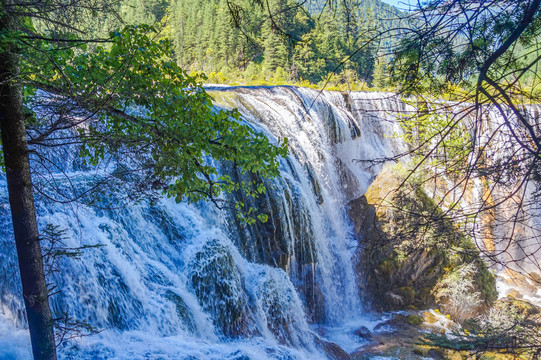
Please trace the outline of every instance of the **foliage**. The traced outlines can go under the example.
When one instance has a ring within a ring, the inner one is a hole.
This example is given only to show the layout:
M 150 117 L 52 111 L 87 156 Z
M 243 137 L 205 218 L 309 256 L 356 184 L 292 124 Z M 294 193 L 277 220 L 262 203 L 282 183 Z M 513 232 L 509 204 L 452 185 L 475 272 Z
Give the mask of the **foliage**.
M 455 333 L 450 337 L 434 334 L 424 334 L 423 344 L 458 351 L 467 351 L 478 356 L 488 352 L 495 352 L 528 358 L 535 358 L 541 354 L 540 339 L 540 332 L 539 311 L 530 305 L 526 306 L 520 301 L 509 299 L 498 302 L 486 315 L 470 320 L 465 328 Z
M 265 191 L 261 184 L 236 183 L 227 176 L 220 175 L 216 160 L 231 163 L 241 171 L 255 173 L 265 178 L 278 176 L 278 157 L 287 154 L 286 140 L 275 146 L 264 136 L 242 121 L 238 112 L 221 110 L 213 107 L 211 98 L 204 90 L 196 77 L 190 76 L 175 63 L 169 60 L 170 50 L 169 41 L 153 39 L 156 35 L 152 26 L 131 26 L 111 33 L 109 47 L 98 46 L 92 51 L 87 51 L 83 42 L 76 49 L 46 42 L 36 41 L 32 47 L 37 50 L 27 52 L 24 57 L 23 67 L 29 76 L 25 79 L 26 101 L 31 109 L 39 108 L 44 100 L 35 94 L 38 88 L 49 92 L 54 99 L 53 105 L 68 113 L 55 120 L 39 120 L 35 127 L 38 135 L 29 142 L 41 146 L 60 146 L 50 134 L 59 129 L 77 131 L 70 142 L 80 144 L 80 155 L 88 165 L 98 165 L 102 159 L 113 155 L 118 161 L 117 176 L 137 175 L 129 177 L 138 183 L 137 190 L 143 192 L 160 190 L 179 201 L 185 198 L 193 202 L 205 199 L 218 201 L 221 193 L 242 189 L 253 197 Z
M 304 79 L 295 80 L 287 77 L 287 73 L 282 72 L 283 68 L 279 67 L 275 73 L 271 72 L 264 76 L 258 72 L 256 74 L 252 73 L 230 71 L 229 73 L 215 72 L 209 73 L 204 81 L 207 84 L 224 84 L 236 86 L 296 86 L 329 91 L 381 91 L 381 88 L 370 87 L 367 83 L 360 81 L 355 77 L 340 73 L 331 77 L 327 80 L 323 80 L 318 83 L 312 83 L 308 80 Z M 190 75 L 201 74 L 197 72 L 192 72 Z M 256 68 L 260 68 L 260 66 L 255 65 Z
M 189 278 L 192 287 L 202 307 L 213 314 L 215 324 L 220 327 L 224 334 L 235 337 L 250 331 L 248 327 L 252 316 L 250 307 L 244 291 L 244 280 L 237 268 L 233 255 L 228 247 L 215 239 L 204 244 L 191 261 L 189 267 L 191 271 Z
M 455 179 L 462 174 L 462 170 L 466 165 L 472 150 L 472 141 L 471 134 L 467 128 L 467 123 L 456 117 L 451 108 L 453 104 L 448 104 L 426 96 L 420 96 L 413 100 L 404 101 L 416 109 L 415 115 L 407 114 L 401 116 L 400 121 L 404 132 L 400 135 L 411 148 L 410 154 L 414 163 L 424 163 L 425 167 L 441 170 L 441 174 Z
M 405 134 L 415 161 L 411 172 L 422 173 L 422 182 L 432 187 L 432 197 L 455 223 L 471 234 L 479 248 L 490 261 L 506 268 L 515 262 L 521 270 L 538 265 L 539 248 L 529 245 L 538 242 L 539 233 L 537 227 L 539 208 L 537 197 L 541 188 L 539 181 L 540 158 L 539 115 L 535 108 L 527 105 L 540 103 L 539 90 L 540 80 L 539 65 L 541 50 L 541 2 L 537 0 L 485 1 L 455 1 L 433 0 L 420 5 L 407 15 L 411 25 L 395 50 L 390 69 L 392 81 L 408 99 L 416 98 L 417 112 L 404 121 Z M 429 340 L 435 345 L 451 349 L 481 352 L 493 350 L 538 357 L 540 353 L 539 325 L 515 313 L 511 304 L 490 310 L 503 312 L 504 317 L 479 319 L 469 333 L 457 334 L 453 339 L 430 335 Z M 456 304 L 464 307 L 451 310 L 461 312 L 477 302 L 471 285 L 472 277 L 466 269 L 457 269 L 447 275 L 448 290 L 440 293 L 443 297 L 454 296 Z
M 407 319 L 406 317 L 408 323 L 413 326 L 417 326 L 421 325 L 424 321 L 424 320 L 422 316 L 414 315 L 407 315 Z
M 295 0 L 271 0 L 265 3 L 252 0 L 217 0 L 207 1 L 197 0 L 151 1 L 129 0 L 117 4 L 116 12 L 91 21 L 95 26 L 88 33 L 101 37 L 107 37 L 107 30 L 121 27 L 125 24 L 148 24 L 160 29 L 160 36 L 171 40 L 174 51 L 173 58 L 184 69 L 224 75 L 209 78 L 208 83 L 230 83 L 247 85 L 256 83 L 277 84 L 298 84 L 304 81 L 313 86 L 345 90 L 359 90 L 355 83 L 369 84 L 381 89 L 387 85 L 381 79 L 381 68 L 376 68 L 375 53 L 378 45 L 389 46 L 390 39 L 374 41 L 375 33 L 388 31 L 391 26 L 398 26 L 399 10 L 378 0 L 363 1 L 353 0 L 322 2 L 318 0 L 299 2 Z M 372 84 L 373 75 L 379 71 L 378 85 Z M 282 68 L 285 76 L 277 76 L 276 68 Z M 350 74 L 346 77 L 342 76 L 342 72 Z M 385 61 L 389 61 L 389 56 L 385 56 Z
M 442 279 L 439 281 L 434 290 L 435 296 L 443 312 L 449 315 L 456 321 L 461 322 L 471 317 L 477 313 L 479 307 L 482 303 L 481 294 L 477 291 L 474 277 L 476 270 L 472 263 L 467 264 L 462 264 L 450 271 L 446 272 Z
M 92 326 L 87 322 L 83 320 L 78 320 L 71 317 L 68 313 L 64 312 L 59 314 L 54 314 L 54 325 L 56 342 L 56 346 L 59 347 L 64 343 L 72 339 L 79 339 L 85 336 L 89 336 L 100 333 L 102 330 L 96 328 Z
M 334 78 L 333 73 L 339 73 L 343 70 L 350 70 L 357 81 L 370 82 L 374 59 L 374 46 L 365 46 L 367 34 L 375 28 L 376 21 L 369 11 L 358 12 L 353 10 L 358 4 L 354 1 L 341 2 L 335 7 L 322 8 L 322 13 L 311 14 L 298 2 L 291 0 L 272 0 L 263 8 L 251 0 L 238 1 L 234 3 L 224 0 L 203 1 L 199 0 L 179 0 L 171 4 L 171 31 L 177 62 L 183 66 L 194 70 L 226 74 L 227 79 L 247 84 L 255 77 L 272 83 L 305 79 L 312 83 L 327 82 L 327 78 Z M 280 68 L 285 74 L 277 76 L 276 70 Z M 236 72 L 237 76 L 232 76 L 230 72 Z
M 84 245 L 76 247 L 68 247 L 66 244 L 67 237 L 66 230 L 56 225 L 48 224 L 40 231 L 40 242 L 44 264 L 45 276 L 50 280 L 53 273 L 59 273 L 59 262 L 63 259 L 68 258 L 80 260 L 85 250 L 97 248 L 103 246 L 100 244 L 88 245 Z M 66 312 L 62 312 L 53 314 L 53 324 L 55 331 L 56 348 L 67 340 L 95 334 L 100 332 L 100 330 L 92 326 L 87 321 L 75 319 Z M 48 283 L 47 288 L 50 297 L 58 293 L 56 286 L 52 283 Z
M 434 306 L 434 304 L 451 306 L 462 291 L 463 284 L 472 293 L 478 293 L 483 302 L 465 310 L 482 310 L 482 306 L 489 305 L 497 298 L 494 276 L 481 259 L 479 251 L 469 236 L 453 223 L 453 219 L 439 207 L 437 202 L 427 194 L 423 177 L 408 176 L 408 169 L 399 164 L 385 167 L 369 188 L 365 196 L 368 206 L 374 206 L 375 213 L 367 212 L 364 224 L 375 224 L 374 228 L 368 227 L 367 233 L 361 232 L 363 240 L 363 266 L 369 280 L 369 289 L 378 299 L 378 307 L 386 310 L 402 309 L 410 304 L 416 307 Z M 463 279 L 459 275 L 465 266 L 468 271 L 469 282 L 462 283 Z
M 407 15 L 413 27 L 401 41 L 395 52 L 395 58 L 390 67 L 392 80 L 399 85 L 405 98 L 416 110 L 401 119 L 405 131 L 403 137 L 410 146 L 409 156 L 413 155 L 412 173 L 422 174 L 422 181 L 433 189 L 432 196 L 440 207 L 479 244 L 480 250 L 492 261 L 506 266 L 517 261 L 522 269 L 526 264 L 538 266 L 534 259 L 538 250 L 533 248 L 519 259 L 513 253 L 538 236 L 538 232 L 534 224 L 539 208 L 536 197 L 541 189 L 539 181 L 539 114 L 530 104 L 541 100 L 532 89 L 538 89 L 540 82 L 538 68 L 541 32 L 541 6 L 539 1 L 446 1 L 434 0 Z M 497 255 L 493 254 L 495 249 L 504 249 Z
M 452 2 L 433 0 L 408 15 L 411 27 L 401 41 L 396 50 L 392 70 L 393 79 L 402 85 L 404 92 L 416 94 L 425 93 L 436 95 L 452 91 L 452 86 L 457 85 L 473 91 L 475 96 L 485 95 L 506 103 L 505 97 L 517 93 L 518 80 L 537 81 L 536 68 L 540 27 L 538 2 L 517 0 L 503 2 L 495 0 L 486 1 Z
M 52 224 L 47 224 L 40 232 L 40 243 L 41 245 L 46 276 L 48 276 L 55 272 L 59 272 L 58 263 L 62 258 L 71 258 L 79 260 L 85 250 L 101 247 L 101 244 L 87 245 L 76 247 L 68 247 L 65 242 L 67 239 L 66 230 Z M 49 293 L 53 293 L 54 287 L 49 288 Z
M 531 116 L 524 104 L 537 103 L 541 101 L 535 89 L 539 88 L 540 80 L 537 68 L 541 49 L 539 41 L 541 37 L 540 6 L 539 1 L 471 1 L 467 2 L 434 0 L 410 13 L 411 29 L 404 36 L 394 52 L 395 58 L 390 67 L 391 78 L 404 95 L 413 95 L 417 98 L 418 112 L 403 123 L 409 132 L 414 128 L 420 136 L 416 139 L 408 138 L 414 153 L 419 155 L 419 165 L 438 165 L 444 176 L 454 174 L 453 179 L 465 189 L 474 178 L 483 177 L 488 184 L 507 182 L 507 186 L 523 185 L 537 177 L 538 170 L 539 135 L 534 129 L 538 121 L 537 116 Z M 494 149 L 504 141 L 513 147 L 508 156 L 494 155 Z M 517 173 L 527 174 L 523 180 L 511 181 Z M 445 99 L 454 101 L 448 104 L 433 99 Z M 493 120 L 497 116 L 501 117 L 502 125 Z M 488 124 L 484 123 L 486 117 L 492 118 Z
M 103 9 L 109 9 L 110 4 L 101 5 L 99 0 L 66 2 L 51 1 L 34 3 L 10 1 L 2 3 L 0 45 L 1 71 L 4 82 L 1 125 L 3 157 L 7 166 L 7 180 L 24 297 L 28 321 L 34 357 L 41 359 L 56 359 L 56 347 L 48 293 L 38 235 L 29 157 L 33 160 L 33 171 L 40 162 L 48 162 L 69 179 L 52 149 L 59 147 L 76 149 L 83 160 L 82 166 L 97 166 L 105 160 L 108 173 L 97 181 L 96 188 L 102 186 L 107 177 L 129 179 L 135 183 L 134 194 L 161 192 L 178 200 L 196 201 L 209 198 L 216 202 L 222 191 L 246 190 L 251 197 L 260 194 L 265 190 L 261 184 L 236 182 L 218 173 L 219 162 L 231 163 L 242 173 L 254 173 L 264 178 L 278 175 L 278 156 L 287 154 L 286 141 L 273 146 L 266 137 L 242 122 L 237 112 L 216 109 L 196 78 L 189 76 L 171 60 L 169 41 L 158 40 L 154 28 L 147 26 L 129 26 L 111 33 L 108 39 L 84 38 L 74 34 L 85 34 L 80 17 L 95 16 Z M 61 341 L 71 330 L 93 332 L 92 328 L 79 321 L 60 316 L 56 322 Z M 45 256 L 54 260 L 59 256 L 78 256 L 80 250 L 57 249 L 46 252 Z M 265 220 L 265 216 L 248 209 L 249 220 Z M 61 242 L 61 235 L 53 235 L 54 229 L 50 229 L 50 241 Z M 56 185 L 55 173 L 50 176 Z M 46 165 L 40 170 L 51 171 Z M 59 197 L 66 196 L 59 190 Z

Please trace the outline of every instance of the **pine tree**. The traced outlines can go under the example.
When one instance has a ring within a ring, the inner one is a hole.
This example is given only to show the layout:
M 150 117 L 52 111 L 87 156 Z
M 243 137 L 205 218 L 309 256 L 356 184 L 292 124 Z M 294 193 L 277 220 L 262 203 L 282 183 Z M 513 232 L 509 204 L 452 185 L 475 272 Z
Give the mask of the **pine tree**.
M 277 33 L 277 32 L 270 29 L 266 32 L 266 36 L 264 44 L 264 55 L 263 69 L 266 74 L 269 75 L 273 74 L 277 67 L 287 68 L 288 58 L 288 52 L 286 46 L 283 41 Z
M 386 70 L 386 63 L 385 59 L 381 53 L 378 53 L 376 60 L 374 63 L 374 69 L 373 74 L 372 87 L 373 87 L 379 90 L 383 90 L 387 86 L 388 80 L 388 74 Z

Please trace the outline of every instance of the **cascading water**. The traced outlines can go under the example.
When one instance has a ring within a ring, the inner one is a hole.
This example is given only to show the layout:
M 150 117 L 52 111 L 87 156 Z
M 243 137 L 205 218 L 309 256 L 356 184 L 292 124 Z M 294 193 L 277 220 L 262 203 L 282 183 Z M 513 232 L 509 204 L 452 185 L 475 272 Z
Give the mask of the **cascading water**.
M 51 306 L 54 313 L 63 313 L 103 330 L 100 334 L 66 342 L 59 351 L 59 358 L 96 359 L 285 359 L 326 358 L 310 324 L 338 327 L 363 315 L 363 307 L 352 259 L 357 243 L 344 208 L 348 201 L 363 194 L 380 168 L 358 160 L 388 157 L 405 150 L 401 142 L 391 137 L 400 130 L 394 119 L 396 113 L 405 111 L 405 106 L 391 95 L 379 93 L 353 93 L 349 95 L 290 87 L 226 88 L 209 88 L 220 107 L 238 107 L 244 118 L 273 139 L 288 137 L 291 156 L 281 160 L 281 178 L 265 182 L 267 193 L 256 205 L 270 215 L 268 223 L 249 226 L 238 223 L 233 216 L 208 204 L 189 205 L 166 199 L 153 203 L 128 204 L 118 199 L 116 209 L 103 210 L 96 206 L 52 203 L 43 198 L 37 201 L 41 227 L 51 224 L 65 230 L 66 247 L 99 244 L 103 246 L 85 250 L 79 259 L 61 258 L 52 275 L 59 292 L 52 297 Z M 5 183 L 2 179 L 0 192 L 0 359 L 29 359 L 31 355 L 25 324 Z M 70 187 L 85 182 L 86 172 L 73 172 Z
M 482 120 L 478 126 L 478 147 L 483 149 L 483 156 L 489 170 L 491 165 L 501 170 L 492 174 L 493 181 L 488 185 L 482 173 L 474 179 L 475 187 L 473 193 L 473 207 L 490 204 L 495 207 L 481 216 L 479 221 L 474 221 L 473 232 L 478 245 L 487 255 L 487 261 L 498 275 L 498 289 L 501 297 L 518 290 L 521 297 L 541 307 L 541 290 L 539 286 L 541 277 L 541 265 L 539 261 L 541 248 L 541 207 L 538 200 L 540 187 L 539 176 L 535 175 L 537 165 L 532 165 L 531 157 L 526 146 L 517 139 L 531 139 L 529 131 L 539 132 L 541 119 L 541 104 L 531 104 L 520 108 L 522 114 L 533 127 L 528 130 L 510 109 L 499 109 L 494 106 L 487 106 L 482 114 Z M 506 111 L 504 116 L 500 111 Z

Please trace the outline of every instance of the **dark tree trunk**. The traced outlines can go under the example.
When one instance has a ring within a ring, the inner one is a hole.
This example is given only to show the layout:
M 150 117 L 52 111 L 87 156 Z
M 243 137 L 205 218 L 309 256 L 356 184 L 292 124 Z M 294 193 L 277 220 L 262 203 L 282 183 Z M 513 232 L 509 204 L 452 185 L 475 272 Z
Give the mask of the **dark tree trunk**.
M 21 85 L 17 81 L 19 70 L 19 56 L 14 52 L 7 50 L 0 53 L 0 127 L 12 218 L 14 232 L 25 304 L 31 339 L 33 353 L 36 360 L 47 360 L 56 359 L 56 353 L 52 318 L 48 301 L 48 295 L 44 272 L 35 211 L 26 137 L 25 120 L 23 110 Z M 16 29 L 16 18 L 10 16 L 6 9 L 6 0 L 2 4 L 2 16 L 0 20 L 0 25 L 3 31 Z

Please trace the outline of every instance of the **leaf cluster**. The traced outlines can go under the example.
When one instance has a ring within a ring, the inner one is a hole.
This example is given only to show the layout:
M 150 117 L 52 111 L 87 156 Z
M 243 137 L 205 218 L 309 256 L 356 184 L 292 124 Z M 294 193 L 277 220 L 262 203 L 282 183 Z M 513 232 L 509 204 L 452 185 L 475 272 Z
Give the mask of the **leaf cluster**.
M 34 127 L 36 136 L 29 142 L 37 146 L 61 146 L 72 142 L 79 146 L 79 154 L 87 165 L 96 166 L 106 157 L 114 157 L 116 164 L 137 174 L 138 185 L 161 191 L 179 201 L 186 199 L 194 202 L 205 199 L 217 200 L 222 192 L 237 189 L 250 189 L 252 184 L 238 183 L 219 173 L 220 163 L 230 163 L 243 173 L 254 173 L 266 179 L 279 175 L 278 158 L 287 154 L 287 141 L 274 145 L 264 135 L 242 120 L 238 112 L 219 109 L 213 106 L 212 99 L 205 91 L 197 77 L 190 76 L 170 59 L 171 49 L 168 40 L 158 39 L 154 27 L 139 25 L 112 32 L 107 43 L 88 50 L 86 43 L 70 37 L 70 43 L 33 40 L 30 49 L 22 56 L 23 80 L 25 88 L 25 98 L 29 110 L 39 115 L 36 109 L 43 106 L 43 97 L 47 97 L 46 106 L 53 107 L 58 117 L 34 117 L 40 119 Z M 69 131 L 60 139 L 52 135 L 60 131 Z M 249 194 L 260 193 L 264 190 L 257 186 L 257 191 Z

